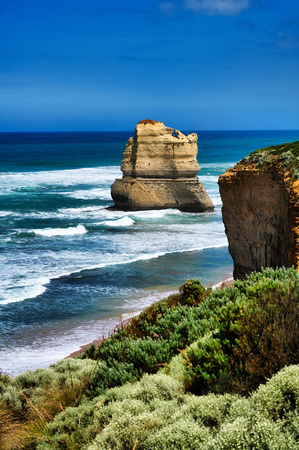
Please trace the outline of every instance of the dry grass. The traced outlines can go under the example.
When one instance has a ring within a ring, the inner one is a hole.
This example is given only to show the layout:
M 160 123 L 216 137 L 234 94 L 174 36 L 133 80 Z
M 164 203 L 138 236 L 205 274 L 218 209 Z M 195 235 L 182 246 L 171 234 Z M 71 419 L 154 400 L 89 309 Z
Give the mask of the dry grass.
M 8 405 L 6 401 L 2 399 L 0 403 L 0 448 L 4 450 L 13 449 L 18 449 L 18 443 L 19 439 L 18 437 L 21 431 L 22 426 L 21 425 L 13 411 Z
M 90 376 L 85 376 L 83 379 L 74 381 L 71 378 L 71 383 L 51 386 L 50 388 L 41 390 L 39 396 L 32 399 L 23 394 L 19 394 L 25 406 L 24 411 L 20 411 L 12 408 L 5 399 L 0 402 L 0 450 L 21 450 L 35 448 L 35 444 L 42 438 L 48 436 L 51 441 L 51 434 L 48 429 L 48 425 L 54 418 L 59 413 L 63 411 L 70 406 L 77 406 L 85 393 L 88 387 Z

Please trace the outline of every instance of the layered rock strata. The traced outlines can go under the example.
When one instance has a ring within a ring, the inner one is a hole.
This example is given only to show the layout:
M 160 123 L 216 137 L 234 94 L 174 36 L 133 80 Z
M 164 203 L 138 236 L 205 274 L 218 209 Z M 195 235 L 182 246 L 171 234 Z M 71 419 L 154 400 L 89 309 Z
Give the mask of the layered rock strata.
M 114 208 L 124 210 L 139 210 L 177 208 L 183 211 L 198 212 L 213 211 L 214 207 L 212 202 L 196 175 L 200 169 L 196 160 L 197 150 L 197 134 L 193 133 L 186 136 L 177 130 L 167 127 L 161 122 L 146 120 L 138 123 L 135 128 L 135 136 L 128 139 L 121 164 L 121 168 L 124 178 L 115 180 L 111 188 L 111 194 L 114 201 Z
M 255 151 L 219 178 L 220 195 L 223 203 L 222 214 L 229 245 L 229 250 L 234 262 L 234 278 L 242 279 L 253 271 L 258 271 L 266 267 L 274 268 L 283 266 L 287 267 L 294 266 L 299 269 L 299 142 L 270 147 Z

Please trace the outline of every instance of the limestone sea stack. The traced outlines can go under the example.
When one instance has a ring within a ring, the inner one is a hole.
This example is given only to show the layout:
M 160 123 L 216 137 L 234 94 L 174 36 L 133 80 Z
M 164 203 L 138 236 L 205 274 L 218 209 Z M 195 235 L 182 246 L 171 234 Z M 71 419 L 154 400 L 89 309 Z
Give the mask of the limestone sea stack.
M 223 204 L 222 214 L 229 245 L 229 250 L 234 262 L 234 277 L 242 279 L 253 271 L 258 271 L 262 268 L 270 267 L 274 268 L 283 266 L 288 267 L 293 266 L 299 269 L 299 141 L 292 143 L 269 147 L 255 151 L 219 178 L 220 192 Z
M 139 121 L 135 128 L 135 136 L 128 139 L 121 164 L 123 179 L 116 179 L 111 188 L 111 195 L 114 201 L 114 208 L 122 210 L 144 210 L 174 208 L 188 212 L 197 212 L 214 211 L 214 205 L 196 175 L 200 169 L 196 157 L 198 151 L 197 144 L 197 134 L 193 133 L 186 136 L 179 131 L 165 126 L 162 122 L 150 120 Z

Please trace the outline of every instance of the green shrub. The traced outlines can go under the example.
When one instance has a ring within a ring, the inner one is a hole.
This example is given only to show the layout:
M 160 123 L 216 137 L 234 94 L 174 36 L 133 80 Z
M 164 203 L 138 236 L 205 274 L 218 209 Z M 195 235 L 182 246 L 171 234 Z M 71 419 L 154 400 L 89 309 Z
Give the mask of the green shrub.
M 186 352 L 186 372 L 185 377 L 186 385 L 193 393 L 200 394 L 210 392 L 234 392 L 247 393 L 257 387 L 285 366 L 299 363 L 299 307 L 298 303 L 299 295 L 299 276 L 295 269 L 279 269 L 275 271 L 271 268 L 258 273 L 254 273 L 244 282 L 236 282 L 234 287 L 226 292 L 232 294 L 234 302 L 228 300 L 225 306 L 219 309 L 219 327 L 207 340 L 199 340 L 197 348 L 193 348 Z
M 268 381 L 266 385 L 261 385 L 256 392 L 252 394 L 251 399 L 255 410 L 267 411 L 267 414 L 276 420 L 285 418 L 292 414 L 297 410 L 298 412 L 299 400 L 299 365 L 294 365 L 292 366 L 286 367 Z
M 58 413 L 52 422 L 47 424 L 47 429 L 43 436 L 38 439 L 37 449 L 42 450 L 71 449 L 82 449 L 83 445 L 88 443 L 92 443 L 97 434 L 101 432 L 101 427 L 94 424 L 94 417 L 95 413 L 99 407 L 99 401 L 89 401 L 88 403 L 84 402 L 77 407 L 68 407 L 65 411 Z
M 272 375 L 286 365 L 298 363 L 298 310 L 299 278 L 295 269 L 267 269 L 260 273 L 254 273 L 244 282 L 236 281 L 233 287 L 213 291 L 205 290 L 198 280 L 188 280 L 181 288 L 180 298 L 193 303 L 196 296 L 197 306 L 180 305 L 168 307 L 166 299 L 147 309 L 125 329 L 120 329 L 109 339 L 103 342 L 97 350 L 93 347 L 80 357 L 93 358 L 106 363 L 97 369 L 90 384 L 89 395 L 94 396 L 104 392 L 106 388 L 121 385 L 125 382 L 139 379 L 143 373 L 154 373 L 164 364 L 168 364 L 173 356 L 207 333 L 214 332 L 208 340 L 199 340 L 198 347 L 185 353 L 186 361 L 186 386 L 194 393 L 201 394 L 209 392 L 247 392 L 254 389 Z
M 114 445 L 115 441 L 112 436 L 116 432 L 118 439 L 125 442 L 124 449 L 132 440 L 133 430 L 137 426 L 138 433 L 142 432 L 146 436 L 154 423 L 158 425 L 169 419 L 175 412 L 177 405 L 176 398 L 184 393 L 182 383 L 163 374 L 145 375 L 139 382 L 108 390 L 106 394 L 89 402 L 85 402 L 76 408 L 71 407 L 60 413 L 48 427 L 48 435 L 43 438 L 41 443 L 37 448 L 41 450 L 61 448 L 82 448 L 82 444 L 92 441 L 96 434 L 101 433 L 101 439 L 107 435 L 108 441 Z M 162 412 L 156 421 L 151 412 L 156 409 Z M 68 442 L 75 442 L 74 447 L 68 447 Z M 129 426 L 133 423 L 133 429 Z M 148 422 L 152 425 L 148 426 Z
M 257 167 L 265 167 L 275 164 L 279 163 L 285 170 L 289 171 L 291 180 L 294 181 L 299 177 L 298 165 L 299 149 L 299 140 L 291 143 L 285 143 L 280 145 L 272 146 L 257 150 L 253 152 L 243 159 L 241 163 L 251 164 L 249 163 L 256 163 Z
M 187 366 L 185 376 L 185 385 L 195 394 L 200 395 L 210 392 L 224 392 L 226 384 L 230 382 L 231 376 L 231 367 L 229 358 L 223 349 L 220 339 L 209 338 L 208 340 L 203 342 L 199 341 L 197 349 L 191 349 L 186 353 Z
M 97 349 L 93 346 L 78 358 L 61 361 L 50 368 L 30 371 L 12 380 L 6 378 L 0 379 L 0 416 L 6 424 L 0 431 L 1 438 L 8 449 L 35 448 L 40 450 L 73 449 L 88 450 L 118 448 L 162 449 L 199 448 L 207 449 L 262 448 L 295 449 L 299 438 L 298 415 L 298 366 L 287 367 L 271 378 L 281 367 L 298 362 L 298 313 L 299 277 L 295 269 L 269 269 L 253 274 L 243 282 L 237 280 L 233 286 L 224 289 L 204 290 L 198 280 L 188 280 L 179 293 L 152 306 L 133 319 L 127 328 L 121 328 L 110 338 L 104 341 Z M 201 396 L 184 393 L 184 386 Z M 232 393 L 246 393 L 248 399 Z M 250 394 L 261 383 L 266 383 Z M 211 393 L 230 392 L 224 395 Z
M 204 294 L 206 290 L 205 288 L 200 281 L 201 280 L 195 279 L 188 279 L 179 289 L 180 294 L 181 292 L 182 301 L 186 304 L 192 306 L 193 306 L 199 303 L 203 300 Z
M 83 359 L 92 357 L 103 363 L 94 372 L 88 392 L 91 397 L 102 394 L 107 388 L 121 385 L 126 382 L 140 379 L 143 373 L 155 373 L 164 365 L 168 363 L 173 356 L 211 329 L 216 327 L 216 316 L 213 311 L 214 307 L 207 296 L 198 307 L 182 306 L 179 303 L 177 307 L 168 307 L 164 300 L 145 310 L 136 321 L 125 330 L 119 330 L 110 338 L 104 341 L 96 350 L 94 346 L 79 357 Z M 216 302 L 213 298 L 212 303 Z
M 103 394 L 106 390 L 117 386 L 121 386 L 126 383 L 135 381 L 139 379 L 141 375 L 139 371 L 135 368 L 133 364 L 118 362 L 116 359 L 109 367 L 104 363 L 98 366 L 89 382 L 89 386 L 87 392 L 88 396 L 92 398 L 99 395 Z
M 59 415 L 51 425 L 54 432 L 52 446 L 48 449 L 54 449 L 60 432 L 67 434 L 68 423 L 73 424 L 69 430 L 76 434 L 82 419 L 84 423 L 85 435 L 90 437 L 81 448 L 90 450 L 109 449 L 174 449 L 196 449 L 200 448 L 208 450 L 229 449 L 275 449 L 294 450 L 298 448 L 298 440 L 299 366 L 291 366 L 281 371 L 247 398 L 229 394 L 221 395 L 210 394 L 206 396 L 196 396 L 183 393 L 182 383 L 163 374 L 146 375 L 138 382 L 109 390 L 105 395 L 93 400 L 93 406 L 86 415 L 81 408 L 70 408 Z M 91 443 L 90 438 L 95 432 L 96 436 Z M 85 422 L 84 417 L 88 417 L 89 422 Z M 45 449 L 39 446 L 39 450 Z
M 36 448 L 31 446 L 35 440 L 48 433 L 47 422 L 51 422 L 57 413 L 71 405 L 77 406 L 85 395 L 91 375 L 97 363 L 88 359 L 84 361 L 69 359 L 60 361 L 48 369 L 38 369 L 35 371 L 28 371 L 11 380 L 10 384 L 2 384 L 0 388 L 0 435 L 5 443 L 5 450 L 13 449 Z
M 202 446 L 208 442 L 211 437 L 211 433 L 209 429 L 201 424 L 191 419 L 180 417 L 175 421 L 165 426 L 165 424 L 157 430 L 151 430 L 151 432 L 144 443 L 140 448 L 151 450 L 153 449 L 162 450 L 174 449 L 179 450 L 184 449 L 197 450 L 203 448 Z
M 49 368 L 45 369 L 37 369 L 34 371 L 30 370 L 18 376 L 11 381 L 11 385 L 16 387 L 20 391 L 24 391 L 37 388 L 46 388 L 55 384 L 65 384 L 72 386 L 77 380 L 81 380 L 83 376 L 90 376 L 96 365 L 96 362 L 91 360 L 85 360 L 83 361 L 79 359 L 68 358 L 57 362 Z

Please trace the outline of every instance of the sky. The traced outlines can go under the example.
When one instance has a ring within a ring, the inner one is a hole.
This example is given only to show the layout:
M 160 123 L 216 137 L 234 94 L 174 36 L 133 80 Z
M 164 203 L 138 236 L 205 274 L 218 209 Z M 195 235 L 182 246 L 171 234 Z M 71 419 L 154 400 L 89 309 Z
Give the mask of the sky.
M 0 131 L 99 131 L 132 130 L 139 120 L 150 119 L 163 121 L 166 125 L 183 130 L 218 130 L 299 129 L 299 0 L 142 0 L 0 0 Z

